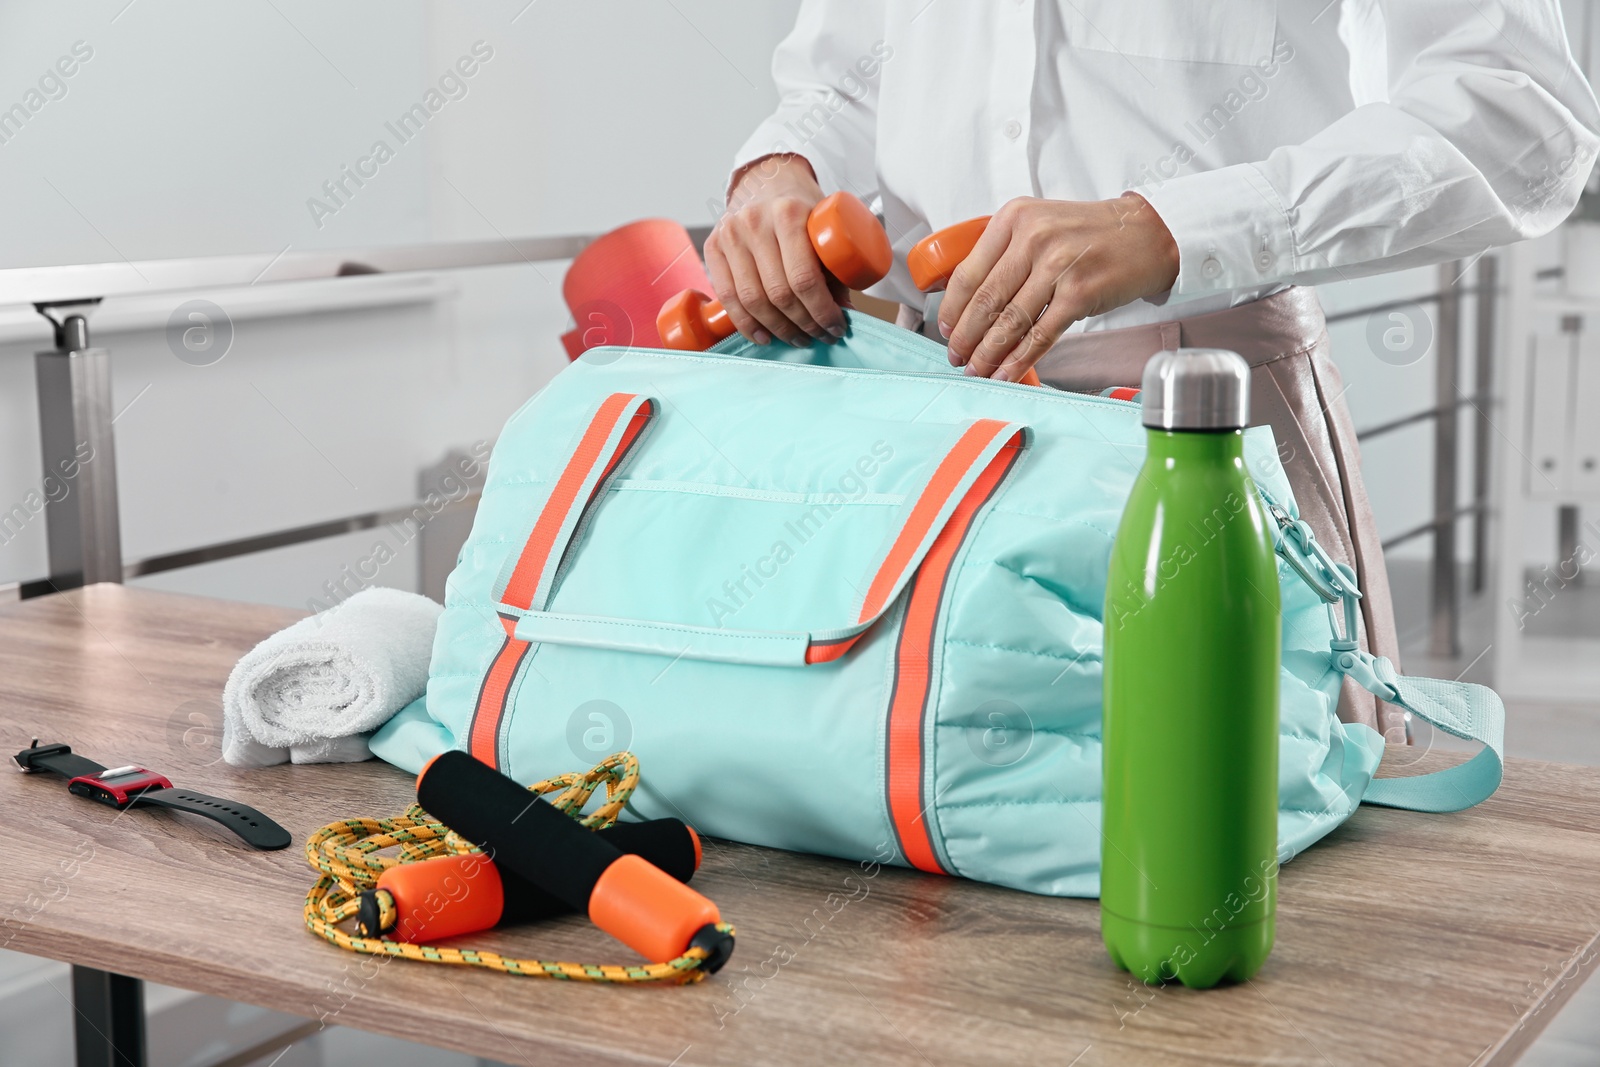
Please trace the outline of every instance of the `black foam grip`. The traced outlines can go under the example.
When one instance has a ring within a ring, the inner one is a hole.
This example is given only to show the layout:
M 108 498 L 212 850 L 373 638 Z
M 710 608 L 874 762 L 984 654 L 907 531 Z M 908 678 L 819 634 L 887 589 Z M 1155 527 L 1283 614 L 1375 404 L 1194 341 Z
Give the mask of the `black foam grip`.
M 686 824 L 674 817 L 635 823 L 621 823 L 595 832 L 624 853 L 639 855 L 680 881 L 688 883 L 695 872 L 695 850 L 693 838 Z M 504 903 L 500 925 L 536 921 L 570 913 L 573 909 L 510 869 L 502 866 L 498 868 L 504 892 Z
M 639 855 L 680 882 L 689 883 L 696 871 L 697 850 L 693 833 L 685 823 L 675 818 L 664 818 L 634 823 L 618 823 L 597 833 L 624 853 Z
M 490 855 L 503 875 L 510 871 L 575 910 L 587 913 L 590 894 L 604 871 L 623 854 L 616 846 L 529 792 L 520 784 L 464 752 L 452 749 L 435 758 L 425 769 L 417 784 L 418 803 L 431 815 Z

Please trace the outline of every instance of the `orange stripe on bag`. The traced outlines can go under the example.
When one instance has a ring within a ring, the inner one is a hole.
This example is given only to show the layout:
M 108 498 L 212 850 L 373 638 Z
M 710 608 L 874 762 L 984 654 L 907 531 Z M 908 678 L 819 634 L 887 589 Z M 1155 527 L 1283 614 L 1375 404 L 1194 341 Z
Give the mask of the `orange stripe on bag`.
M 898 581 L 953 492 L 979 456 L 1006 424 L 998 420 L 983 419 L 975 422 L 962 436 L 941 462 L 913 508 L 904 527 L 891 547 L 867 591 L 858 621 L 865 621 L 881 612 Z
M 526 610 L 530 608 L 556 539 L 576 501 L 577 493 L 600 460 L 602 451 L 624 410 L 635 398 L 634 394 L 616 393 L 606 399 L 583 435 L 568 464 L 558 479 L 521 553 L 501 599 L 503 603 Z M 616 450 L 619 457 L 626 447 Z
M 939 613 L 954 560 L 983 505 L 990 499 L 1021 452 L 1022 433 L 1016 434 L 987 465 L 936 538 L 909 589 L 905 615 L 900 632 L 888 721 L 886 781 L 889 811 L 903 854 L 914 867 L 932 873 L 948 873 L 937 857 L 925 818 L 931 801 L 925 797 L 923 739 L 926 709 L 931 687 L 931 663 Z
M 934 522 L 963 478 L 983 451 L 1006 424 L 997 420 L 984 419 L 977 421 L 965 431 L 941 462 L 920 496 L 868 588 L 857 622 L 865 622 L 880 613 Z M 808 647 L 805 657 L 806 664 L 830 662 L 842 658 L 865 633 L 829 642 L 819 642 Z
M 497 765 L 497 740 L 502 712 L 513 681 L 530 644 L 515 637 L 515 618 L 501 615 L 500 620 L 506 636 L 494 659 L 481 687 L 470 733 L 470 751 L 473 756 L 492 766 Z
M 809 664 L 829 662 L 841 658 L 863 635 L 849 637 L 828 642 L 819 642 L 808 645 L 805 655 L 805 662 Z
M 587 508 L 635 442 L 653 413 L 653 404 L 647 401 L 630 419 L 615 447 L 606 455 L 605 448 L 623 414 L 636 398 L 635 394 L 618 393 L 608 396 L 583 434 L 573 454 L 558 479 L 521 552 L 500 601 L 505 605 L 530 610 L 551 562 L 557 538 L 565 527 L 580 491 L 604 457 L 606 465 L 580 506 Z M 498 738 L 512 683 L 532 643 L 515 638 L 515 617 L 500 615 L 506 636 L 487 673 L 475 707 L 470 731 L 469 751 L 474 757 L 498 769 Z
M 589 502 L 593 501 L 600 489 L 631 450 L 633 444 L 647 424 L 653 413 L 653 405 L 648 404 L 634 414 L 606 468 L 591 493 Z

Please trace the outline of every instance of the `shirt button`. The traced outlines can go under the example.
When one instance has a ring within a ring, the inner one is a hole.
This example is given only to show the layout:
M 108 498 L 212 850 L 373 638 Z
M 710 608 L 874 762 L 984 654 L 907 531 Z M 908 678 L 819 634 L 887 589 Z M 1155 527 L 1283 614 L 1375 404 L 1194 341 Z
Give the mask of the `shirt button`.
M 1007 139 L 1016 140 L 1020 135 L 1022 131 L 1022 125 L 1017 119 L 1011 119 L 1006 122 L 1001 130 Z
M 1271 269 L 1275 261 L 1275 254 L 1267 249 L 1262 249 L 1257 254 L 1255 258 L 1255 262 L 1259 271 L 1264 272 Z
M 1214 280 L 1220 277 L 1224 271 L 1221 262 L 1214 256 L 1209 256 L 1201 263 L 1201 273 L 1203 277 L 1209 280 Z

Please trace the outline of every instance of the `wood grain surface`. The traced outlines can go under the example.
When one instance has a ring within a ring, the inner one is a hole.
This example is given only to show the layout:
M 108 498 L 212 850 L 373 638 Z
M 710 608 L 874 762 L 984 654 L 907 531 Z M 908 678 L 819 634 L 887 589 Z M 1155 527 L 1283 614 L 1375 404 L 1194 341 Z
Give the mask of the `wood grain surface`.
M 887 868 L 867 878 L 857 865 L 710 840 L 697 884 L 738 927 L 738 951 L 723 973 L 692 988 L 606 987 L 530 979 L 344 953 L 304 931 L 299 912 L 312 876 L 299 851 L 307 832 L 337 817 L 400 812 L 412 791 L 409 776 L 380 763 L 238 771 L 220 762 L 220 691 L 234 659 L 296 615 L 291 611 L 102 585 L 0 608 L 0 740 L 8 757 L 36 735 L 105 762 L 138 761 L 189 787 L 248 802 L 280 820 L 296 837 L 289 851 L 256 854 L 205 821 L 148 809 L 122 813 L 69 796 L 59 779 L 0 773 L 0 945 L 515 1063 L 718 1064 L 898 1063 L 1428 1065 L 1511 1063 L 1582 979 L 1596 956 L 1600 917 L 1600 770 L 1513 760 L 1499 795 L 1466 814 L 1428 815 L 1368 808 L 1283 870 L 1277 948 L 1259 977 L 1242 986 L 1200 993 L 1138 985 L 1112 967 L 1100 945 L 1095 902 L 1055 899 Z M 631 953 L 575 918 L 466 939 L 506 954 L 623 963 Z M 1396 750 L 1392 762 L 1430 770 L 1460 757 Z

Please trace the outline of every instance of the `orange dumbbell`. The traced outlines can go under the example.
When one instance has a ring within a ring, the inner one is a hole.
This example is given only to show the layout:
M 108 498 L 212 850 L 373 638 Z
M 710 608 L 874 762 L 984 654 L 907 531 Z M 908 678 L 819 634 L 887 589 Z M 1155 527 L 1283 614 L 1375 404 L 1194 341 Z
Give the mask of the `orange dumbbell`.
M 956 267 L 971 253 L 990 221 L 990 216 L 982 216 L 964 221 L 935 232 L 915 244 L 907 254 L 907 266 L 914 285 L 922 292 L 942 291 L 947 285 Z
M 967 220 L 935 232 L 914 245 L 907 255 L 907 266 L 914 284 L 921 292 L 941 291 L 946 287 L 955 269 L 972 251 L 990 220 L 990 215 Z M 1037 373 L 1030 367 L 1020 379 L 1021 384 L 1042 385 Z
M 893 261 L 889 239 L 875 216 L 858 197 L 842 191 L 827 196 L 813 207 L 807 218 L 807 232 L 820 260 L 833 277 L 850 289 L 862 290 L 885 278 Z M 666 302 L 657 317 L 657 329 L 665 348 L 701 352 L 734 332 L 734 326 L 719 301 L 695 289 L 686 289 Z

